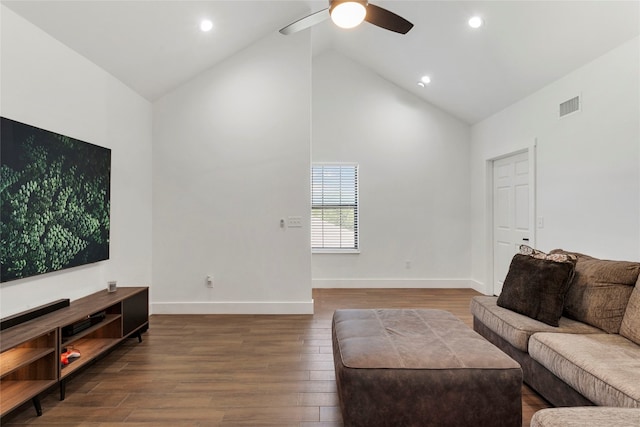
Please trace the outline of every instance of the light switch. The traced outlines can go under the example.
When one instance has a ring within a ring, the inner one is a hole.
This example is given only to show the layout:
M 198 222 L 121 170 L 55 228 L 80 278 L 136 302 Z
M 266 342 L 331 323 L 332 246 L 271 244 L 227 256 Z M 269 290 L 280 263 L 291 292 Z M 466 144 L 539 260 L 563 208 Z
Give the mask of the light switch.
M 302 226 L 302 217 L 298 216 L 289 216 L 288 219 L 287 224 L 289 228 L 301 228 Z

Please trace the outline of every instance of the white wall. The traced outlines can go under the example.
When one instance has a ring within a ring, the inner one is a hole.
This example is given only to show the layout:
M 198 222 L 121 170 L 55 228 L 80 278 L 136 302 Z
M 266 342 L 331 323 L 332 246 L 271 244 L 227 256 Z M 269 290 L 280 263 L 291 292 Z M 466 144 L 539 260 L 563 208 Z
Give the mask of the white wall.
M 117 280 L 119 286 L 151 285 L 151 105 L 117 80 L 95 65 L 63 45 L 4 6 L 0 6 L 1 23 L 0 112 L 2 116 L 112 149 L 110 259 L 103 262 L 0 284 L 0 318 L 61 298 L 75 299 L 106 287 L 107 280 Z
M 154 104 L 153 197 L 153 275 L 154 279 L 152 311 L 156 313 L 312 313 L 309 222 L 310 114 L 311 60 L 309 31 L 286 37 L 275 33 L 256 43 L 162 98 Z M 302 216 L 304 228 L 280 228 L 280 218 Z M 214 289 L 207 288 L 205 279 L 208 274 L 214 275 Z
M 545 228 L 537 230 L 537 246 L 544 250 L 561 247 L 611 259 L 640 259 L 640 127 L 639 40 L 635 39 L 471 128 L 332 50 L 312 59 L 308 32 L 286 37 L 273 34 L 164 97 L 153 106 L 99 68 L 1 5 L 0 108 L 0 115 L 112 149 L 111 258 L 107 261 L 0 285 L 0 318 L 63 297 L 74 299 L 105 287 L 107 280 L 118 280 L 120 286 L 150 285 L 153 277 L 152 308 L 153 312 L 258 313 L 311 313 L 311 285 L 322 287 L 387 286 L 467 286 L 473 278 L 477 290 L 488 291 L 486 160 L 537 143 L 537 215 L 544 217 Z M 309 169 L 311 155 L 314 161 L 359 162 L 361 169 L 361 253 L 357 255 L 309 255 Z M 558 121 L 557 104 L 579 93 L 584 111 Z M 302 216 L 302 229 L 279 228 L 279 220 L 288 216 Z M 214 275 L 215 288 L 206 288 L 205 275 Z
M 469 183 L 469 126 L 385 80 L 364 67 L 332 50 L 313 58 L 313 128 L 312 161 L 317 162 L 357 162 L 360 166 L 360 254 L 312 254 L 312 274 L 314 287 L 467 287 L 470 274 Z
M 487 241 L 490 237 L 487 228 L 486 160 L 523 148 L 536 140 L 536 179 L 537 217 L 544 217 L 544 228 L 537 230 L 537 247 L 546 251 L 559 247 L 603 258 L 640 260 L 640 96 L 639 42 L 636 38 L 493 116 L 472 126 L 471 170 L 472 240 L 472 276 L 481 291 L 489 292 Z M 580 94 L 583 103 L 581 112 L 558 119 L 558 104 Z

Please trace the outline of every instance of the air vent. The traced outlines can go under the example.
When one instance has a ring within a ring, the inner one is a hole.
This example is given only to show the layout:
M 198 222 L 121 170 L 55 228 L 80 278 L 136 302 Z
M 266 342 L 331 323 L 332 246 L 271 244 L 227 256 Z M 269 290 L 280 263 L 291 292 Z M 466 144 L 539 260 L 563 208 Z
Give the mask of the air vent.
M 561 118 L 573 113 L 580 111 L 580 96 L 575 97 L 570 99 L 566 101 L 559 104 L 559 117 Z

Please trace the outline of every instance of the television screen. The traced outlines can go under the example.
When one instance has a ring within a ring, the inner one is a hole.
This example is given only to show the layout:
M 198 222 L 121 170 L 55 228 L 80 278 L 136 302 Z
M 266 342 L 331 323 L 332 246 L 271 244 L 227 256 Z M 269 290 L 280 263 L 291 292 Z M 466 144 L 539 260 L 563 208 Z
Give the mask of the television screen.
M 109 259 L 111 150 L 22 123 L 1 117 L 0 126 L 0 283 Z

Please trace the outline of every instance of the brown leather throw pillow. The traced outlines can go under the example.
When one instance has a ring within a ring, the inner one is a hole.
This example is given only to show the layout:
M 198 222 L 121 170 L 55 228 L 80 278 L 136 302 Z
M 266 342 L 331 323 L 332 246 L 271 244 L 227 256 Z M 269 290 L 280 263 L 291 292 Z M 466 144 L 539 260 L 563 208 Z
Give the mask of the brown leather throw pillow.
M 535 255 L 516 254 L 513 258 L 500 295 L 497 301 L 498 305 L 553 326 L 557 326 L 563 311 L 564 299 L 574 274 L 575 258 L 568 257 L 558 260 L 555 256 L 550 259 L 537 250 Z

